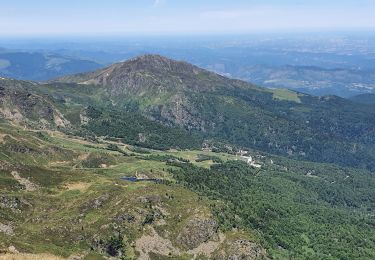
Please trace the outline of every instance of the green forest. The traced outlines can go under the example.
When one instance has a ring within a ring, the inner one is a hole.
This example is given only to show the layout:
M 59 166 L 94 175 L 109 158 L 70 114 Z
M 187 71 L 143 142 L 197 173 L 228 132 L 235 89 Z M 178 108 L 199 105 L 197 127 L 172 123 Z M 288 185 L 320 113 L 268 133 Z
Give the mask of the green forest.
M 374 214 L 375 198 L 372 188 L 375 184 L 375 180 L 370 172 L 344 169 L 330 165 L 318 165 L 307 163 L 298 164 L 292 161 L 284 160 L 284 165 L 288 165 L 288 170 L 280 170 L 274 165 L 270 165 L 260 170 L 252 169 L 245 163 L 233 161 L 215 165 L 208 169 L 197 167 L 190 164 L 172 163 L 180 169 L 172 171 L 173 175 L 179 183 L 198 192 L 203 196 L 207 196 L 213 201 L 223 201 L 211 204 L 222 229 L 229 230 L 236 228 L 252 230 L 258 238 L 268 249 L 274 259 L 375 259 L 375 221 Z

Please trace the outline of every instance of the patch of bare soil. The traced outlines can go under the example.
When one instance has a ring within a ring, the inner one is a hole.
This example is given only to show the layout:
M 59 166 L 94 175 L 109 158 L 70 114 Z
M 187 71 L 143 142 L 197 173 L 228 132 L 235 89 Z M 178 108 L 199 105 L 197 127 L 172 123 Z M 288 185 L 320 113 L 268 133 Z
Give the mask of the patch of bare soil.
M 3 144 L 4 142 L 4 138 L 8 135 L 4 134 L 0 134 L 0 144 Z
M 73 190 L 80 190 L 78 191 L 83 192 L 87 191 L 87 190 L 91 185 L 91 183 L 79 182 L 75 182 L 77 183 L 69 183 L 65 185 L 65 188 L 70 191 Z
M 33 183 L 29 180 L 20 176 L 18 172 L 14 171 L 12 171 L 11 174 L 20 184 L 24 186 L 27 191 L 36 191 L 39 187 L 39 186 Z
M 5 253 L 7 254 L 0 255 L 0 260 L 63 260 L 64 258 L 48 254 L 32 254 L 18 253 L 12 254 L 14 253 Z
M 78 156 L 78 160 L 82 161 L 87 159 L 88 158 L 90 154 L 88 153 L 83 153 L 85 154 L 81 154 Z
M 20 253 L 14 246 L 10 246 L 9 248 L 0 252 L 0 260 L 62 260 L 65 258 L 63 258 L 49 254 L 34 254 Z
M 16 109 L 12 110 L 8 109 L 10 108 L 4 107 L 6 108 L 0 108 L 0 114 L 2 114 L 5 118 L 13 121 L 17 123 L 21 123 L 24 119 L 23 115 L 17 110 Z

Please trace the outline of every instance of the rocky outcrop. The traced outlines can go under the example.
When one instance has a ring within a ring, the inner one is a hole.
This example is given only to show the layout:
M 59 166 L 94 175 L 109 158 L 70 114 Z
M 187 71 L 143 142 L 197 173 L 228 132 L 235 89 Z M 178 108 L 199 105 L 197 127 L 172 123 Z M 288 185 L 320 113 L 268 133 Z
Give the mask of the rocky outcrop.
M 172 126 L 177 125 L 190 129 L 205 131 L 208 125 L 200 118 L 199 113 L 184 95 L 177 94 L 170 98 L 169 103 L 165 105 L 152 106 L 146 109 L 145 113 L 150 119 L 158 121 L 164 124 Z
M 1 197 L 0 195 L 0 208 L 3 209 L 9 209 L 12 211 L 20 211 L 20 210 L 25 202 L 20 199 L 16 197 L 11 197 L 6 195 L 2 195 Z
M 249 241 L 247 240 L 236 240 L 231 246 L 229 250 L 229 254 L 228 259 L 234 260 L 245 259 L 266 259 L 266 253 L 264 249 L 257 244 Z
M 245 239 L 229 239 L 225 241 L 223 249 L 216 252 L 213 259 L 224 260 L 264 260 L 269 259 L 266 250 L 256 243 Z
M 139 258 L 138 259 L 142 260 L 146 260 L 150 259 L 150 253 L 155 253 L 164 256 L 176 256 L 180 255 L 180 251 L 176 248 L 175 248 L 170 240 L 164 238 L 157 234 L 157 233 L 152 227 L 149 231 L 149 234 L 145 234 L 140 238 L 136 241 L 136 250 L 139 254 Z
M 13 80 L 2 80 L 0 83 L 0 117 L 4 118 L 18 124 L 29 125 L 38 128 L 60 127 L 64 128 L 70 126 L 70 122 L 66 120 L 53 103 L 54 101 L 47 96 L 37 94 L 34 90 L 36 83 Z
M 94 199 L 82 204 L 81 208 L 80 206 L 80 211 L 81 213 L 85 213 L 91 210 L 97 210 L 101 208 L 110 198 L 109 194 L 104 194 Z
M 204 219 L 199 218 L 195 218 L 187 222 L 185 226 L 179 234 L 177 238 L 177 243 L 186 249 L 191 250 L 196 248 L 202 244 L 208 241 L 215 236 L 217 236 L 218 225 L 216 221 L 208 218 Z
M 0 223 L 0 233 L 2 233 L 8 236 L 12 236 L 14 235 L 14 231 L 12 226 L 10 224 L 6 225 L 7 224 Z

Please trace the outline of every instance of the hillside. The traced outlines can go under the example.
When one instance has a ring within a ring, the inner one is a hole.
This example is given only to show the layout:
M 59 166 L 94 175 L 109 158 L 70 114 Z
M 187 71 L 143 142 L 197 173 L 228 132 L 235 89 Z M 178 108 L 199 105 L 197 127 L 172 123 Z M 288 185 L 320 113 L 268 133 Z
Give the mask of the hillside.
M 94 72 L 61 78 L 44 84 L 0 78 L 0 258 L 43 259 L 167 259 L 373 259 L 375 255 L 374 211 L 375 207 L 373 168 L 374 156 L 374 113 L 370 107 L 333 96 L 319 98 L 287 90 L 271 90 L 223 77 L 183 62 L 174 61 L 160 56 L 147 55 Z
M 85 72 L 97 69 L 101 67 L 101 65 L 91 61 L 52 53 L 38 52 L 28 52 L 12 50 L 4 50 L 0 50 L 0 76 L 24 80 L 29 80 L 42 81 L 58 77 L 63 75 L 75 73 Z
M 102 141 L 91 142 L 75 136 L 68 136 L 58 131 L 32 130 L 10 125 L 2 120 L 0 124 L 0 245 L 1 251 L 0 258 L 43 259 L 67 259 L 106 259 L 103 257 L 114 257 L 119 260 L 126 255 L 127 259 L 145 259 L 171 256 L 181 259 L 190 259 L 195 256 L 218 257 L 225 259 L 232 257 L 266 258 L 266 252 L 261 246 L 259 240 L 246 230 L 236 231 L 222 231 L 211 208 L 209 200 L 184 187 L 176 185 L 169 172 L 172 167 L 167 164 L 165 158 L 187 161 L 188 154 L 180 156 L 177 152 L 160 152 L 137 149 L 131 146 L 118 143 Z M 124 177 L 145 179 L 139 182 L 122 180 Z M 226 160 L 233 158 L 226 154 L 216 155 Z M 206 167 L 207 162 L 194 162 L 197 166 Z M 201 153 L 195 150 L 190 156 Z M 25 253 L 20 255 L 14 251 Z
M 322 162 L 331 162 L 349 166 L 364 166 L 374 170 L 374 153 L 375 112 L 367 107 L 334 96 L 316 97 L 287 90 L 275 90 L 257 87 L 242 81 L 232 80 L 183 62 L 174 61 L 157 55 L 146 55 L 94 72 L 61 78 L 47 86 L 49 93 L 63 92 L 61 82 L 79 84 L 74 90 L 80 97 L 86 95 L 80 88 L 90 91 L 90 95 L 121 111 L 134 111 L 167 126 L 178 126 L 197 133 L 208 139 L 213 139 L 242 147 L 259 149 L 263 151 L 288 156 L 292 158 Z
M 249 87 L 250 85 L 243 82 L 231 80 L 214 73 L 205 70 L 185 62 L 172 60 L 162 56 L 156 55 L 144 55 L 129 60 L 125 62 L 115 64 L 111 66 L 97 71 L 69 76 L 62 77 L 56 82 L 73 83 L 102 86 L 105 87 L 111 98 L 128 95 L 143 96 L 151 97 L 157 94 L 156 98 L 164 94 L 173 94 L 177 92 L 187 91 L 192 92 L 211 92 L 221 88 L 232 89 L 245 86 Z
M 375 94 L 363 94 L 355 96 L 351 98 L 349 99 L 357 103 L 371 105 L 375 105 Z
M 374 248 L 375 224 L 372 218 L 375 200 L 372 190 L 374 181 L 372 172 L 315 163 L 303 163 L 253 151 L 248 152 L 262 166 L 258 170 L 239 160 L 237 155 L 197 150 L 161 151 L 146 149 L 98 138 L 92 141 L 55 131 L 25 129 L 0 121 L 0 247 L 5 257 L 18 257 L 22 259 L 65 259 L 69 258 L 90 259 L 104 259 L 109 256 L 119 260 L 124 255 L 129 259 L 157 259 L 168 257 L 176 259 L 190 259 L 195 256 L 211 259 L 266 259 L 270 257 L 278 259 L 299 258 L 370 259 L 375 256 Z M 363 236 L 370 238 L 364 241 Z
M 375 86 L 374 84 L 375 74 L 373 70 L 365 70 L 344 68 L 338 69 L 313 66 L 299 66 L 285 65 L 281 66 L 263 65 L 248 66 L 244 65 L 240 66 L 228 66 L 231 70 L 230 76 L 236 78 L 244 80 L 263 86 L 273 88 L 286 88 L 301 92 L 319 96 L 330 95 L 336 95 L 347 98 L 363 93 L 375 93 Z M 215 71 L 216 67 L 220 68 L 219 63 L 214 66 L 208 66 L 209 69 Z M 223 73 L 221 71 L 217 69 L 216 71 Z
M 69 121 L 67 121 L 57 107 L 54 99 L 50 97 L 41 95 L 34 91 L 33 90 L 37 84 L 32 82 L 20 81 L 10 79 L 0 78 L 0 116 L 16 124 L 29 125 L 34 127 L 43 128 L 69 127 Z
M 0 78 L 0 117 L 16 124 L 37 129 L 57 129 L 69 133 L 79 134 L 82 136 L 93 136 L 92 129 L 97 135 L 108 136 L 108 132 L 112 132 L 112 136 L 122 140 L 126 143 L 161 149 L 176 148 L 196 148 L 201 147 L 202 137 L 196 135 L 178 127 L 167 127 L 157 122 L 155 122 L 137 113 L 122 113 L 114 109 L 100 107 L 96 101 L 90 96 L 86 94 L 83 98 L 72 102 L 68 102 L 57 94 L 51 95 L 45 93 L 44 86 L 31 82 Z M 75 94 L 68 91 L 69 95 Z

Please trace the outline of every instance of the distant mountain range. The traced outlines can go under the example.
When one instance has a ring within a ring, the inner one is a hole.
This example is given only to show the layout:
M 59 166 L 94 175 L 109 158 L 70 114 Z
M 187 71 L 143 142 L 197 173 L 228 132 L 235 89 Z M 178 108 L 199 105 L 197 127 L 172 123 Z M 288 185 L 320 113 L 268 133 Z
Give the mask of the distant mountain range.
M 355 96 L 350 99 L 351 100 L 358 103 L 370 105 L 375 105 L 375 94 L 362 94 Z
M 369 71 L 346 69 L 327 69 L 318 67 L 304 66 L 288 66 L 290 65 L 280 66 L 259 65 L 251 66 L 236 66 L 232 68 L 230 73 L 226 73 L 225 67 L 216 64 L 207 66 L 208 69 L 221 73 L 228 76 L 245 80 L 263 86 L 273 88 L 286 88 L 318 96 L 331 95 L 337 95 L 343 97 L 350 97 L 364 93 L 375 93 L 375 71 Z
M 0 76 L 24 80 L 28 80 L 41 81 L 58 77 L 64 75 L 69 74 L 89 71 L 97 69 L 101 67 L 101 65 L 95 62 L 57 54 L 40 52 L 35 52 L 13 51 L 2 49 L 0 52 Z
M 343 53 L 323 49 L 319 51 L 302 51 L 303 45 L 290 51 L 287 46 L 279 46 L 276 42 L 271 46 L 263 46 L 260 42 L 257 46 L 236 45 L 229 47 L 202 44 L 197 46 L 179 45 L 157 43 L 153 44 L 139 43 L 117 44 L 113 46 L 104 44 L 101 49 L 80 43 L 76 48 L 70 44 L 54 48 L 50 47 L 48 51 L 42 49 L 36 49 L 29 51 L 12 50 L 0 49 L 0 75 L 18 79 L 43 81 L 62 76 L 90 71 L 149 52 L 161 53 L 166 56 L 181 60 L 187 61 L 200 67 L 220 74 L 227 77 L 244 80 L 257 85 L 273 88 L 286 88 L 309 94 L 321 96 L 332 95 L 348 98 L 361 94 L 370 93 L 375 93 L 373 55 L 353 52 Z

